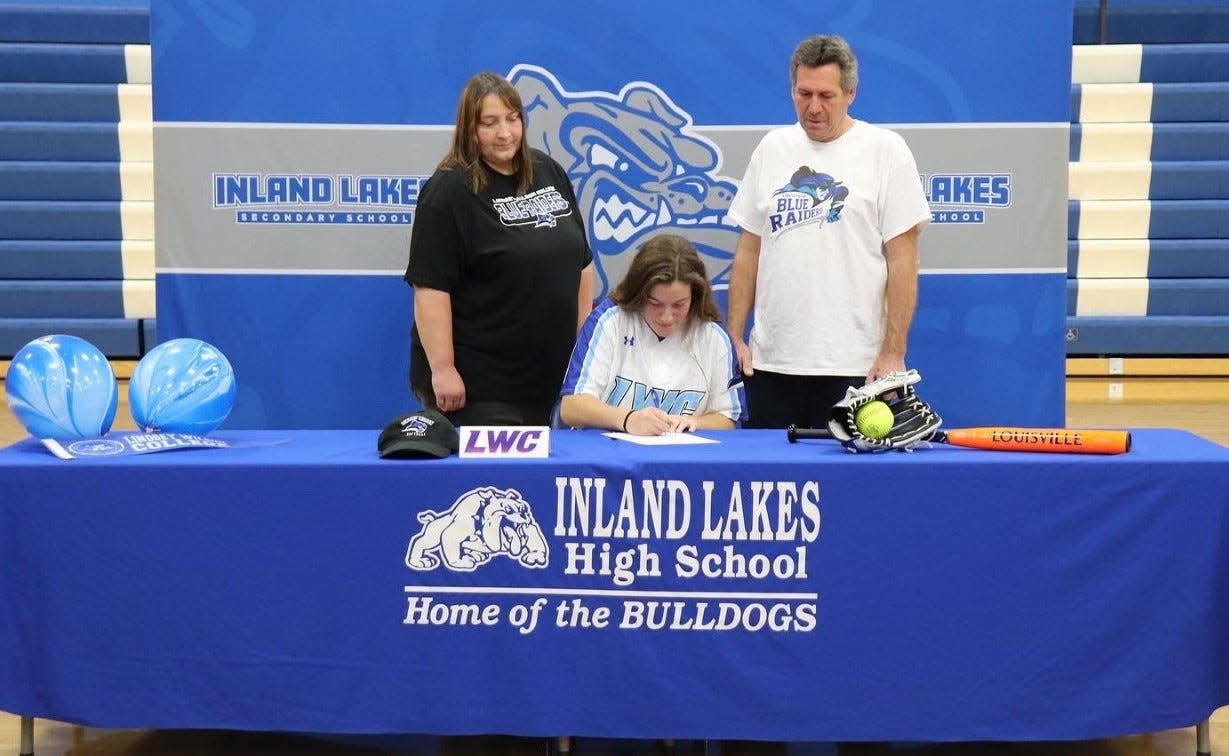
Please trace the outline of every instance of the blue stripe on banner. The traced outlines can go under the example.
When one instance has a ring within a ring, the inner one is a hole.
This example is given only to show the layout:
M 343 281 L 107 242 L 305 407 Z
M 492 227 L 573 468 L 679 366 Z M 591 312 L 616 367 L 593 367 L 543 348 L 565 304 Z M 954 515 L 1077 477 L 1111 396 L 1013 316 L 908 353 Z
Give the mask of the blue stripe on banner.
M 505 74 L 521 63 L 570 74 L 564 85 L 574 91 L 618 92 L 631 82 L 647 81 L 667 94 L 699 124 L 785 124 L 794 118 L 788 95 L 788 61 L 793 48 L 807 33 L 838 32 L 848 38 L 859 58 L 861 80 L 856 107 L 858 117 L 879 123 L 1069 122 L 1070 36 L 1071 8 L 1069 2 L 1011 3 L 953 0 L 943 3 L 859 3 L 835 8 L 816 17 L 814 4 L 800 1 L 750 5 L 742 0 L 709 0 L 700 14 L 689 4 L 646 4 L 637 12 L 610 13 L 601 6 L 567 0 L 539 0 L 528 15 L 492 14 L 480 0 L 407 4 L 401 0 L 367 0 L 357 13 L 341 13 L 330 3 L 244 3 L 231 24 L 220 23 L 190 0 L 162 0 L 152 3 L 151 25 L 155 35 L 154 80 L 176 84 L 159 91 L 154 117 L 160 121 L 451 124 L 465 78 L 484 68 Z M 1004 33 L 969 34 L 970 27 L 1012 31 L 1012 44 L 1003 44 Z M 320 97 L 320 83 L 343 80 L 354 85 L 329 87 L 329 97 Z M 330 43 L 304 50 L 302 40 L 317 39 L 326 33 Z M 697 75 L 697 62 L 703 61 L 716 75 Z M 724 65 L 732 56 L 755 65 Z M 667 41 L 655 31 L 664 27 L 673 30 Z
M 1213 317 L 1151 316 L 1135 317 L 1067 317 L 1067 332 L 1066 351 L 1068 355 L 1105 355 L 1156 354 L 1160 355 L 1229 353 L 1229 317 Z
M 119 202 L 0 201 L 0 238 L 36 240 L 45 239 L 119 240 L 123 238 Z
M 1011 275 L 988 274 L 972 275 L 925 274 L 920 278 L 919 303 L 910 335 L 909 365 L 918 369 L 924 379 L 918 390 L 937 408 L 950 428 L 985 425 L 1062 426 L 1065 403 L 1065 366 L 1062 336 L 1064 320 L 1065 272 Z M 995 378 L 1005 370 L 1017 375 L 1031 391 L 1006 398 Z
M 1079 115 L 1081 111 L 1081 104 L 1083 89 L 1081 84 L 1075 84 L 1071 86 L 1070 102 L 1071 122 L 1079 122 Z
M 252 276 L 161 274 L 157 277 L 159 323 L 165 332 L 203 339 L 224 352 L 235 368 L 239 390 L 228 428 L 379 428 L 393 415 L 418 406 L 408 391 L 408 335 L 412 310 L 410 288 L 397 276 Z M 1062 339 L 1065 273 L 990 275 L 924 274 L 920 283 L 920 302 L 910 340 L 910 363 L 924 374 L 926 395 L 956 425 L 1013 424 L 1037 426 L 1062 425 L 1065 384 Z M 284 320 L 268 323 L 249 317 L 203 318 L 193 323 L 193 312 L 208 312 L 220 302 L 237 313 L 261 312 L 271 301 L 303 315 L 291 324 Z M 1032 388 L 1025 399 L 1016 392 L 1008 397 L 994 377 L 1007 369 Z M 336 397 L 337 386 L 363 386 L 363 390 Z M 162 307 L 163 297 L 172 297 L 182 306 Z M 355 342 L 373 346 L 355 351 Z
M 306 276 L 158 274 L 156 282 L 160 331 L 205 340 L 225 354 L 235 370 L 238 391 L 235 406 L 227 420 L 227 428 L 382 428 L 391 416 L 420 407 L 408 388 L 409 331 L 412 318 L 412 289 L 398 276 Z M 271 301 L 301 316 L 267 322 L 251 314 L 267 311 Z M 236 313 L 235 318 L 218 317 L 219 309 Z M 338 387 L 362 387 L 338 394 Z M 177 304 L 173 307 L 162 305 L 167 297 Z M 371 348 L 355 349 L 357 343 Z
M 1068 160 L 1071 162 L 1076 162 L 1080 160 L 1081 140 L 1082 131 L 1077 124 L 1073 124 L 1070 130 L 1069 139 L 1069 155 Z M 1078 112 L 1073 109 L 1073 113 Z
M 0 281 L 0 318 L 124 318 L 123 281 Z
M 1080 226 L 1080 201 L 1076 200 L 1068 200 L 1068 239 L 1077 239 Z

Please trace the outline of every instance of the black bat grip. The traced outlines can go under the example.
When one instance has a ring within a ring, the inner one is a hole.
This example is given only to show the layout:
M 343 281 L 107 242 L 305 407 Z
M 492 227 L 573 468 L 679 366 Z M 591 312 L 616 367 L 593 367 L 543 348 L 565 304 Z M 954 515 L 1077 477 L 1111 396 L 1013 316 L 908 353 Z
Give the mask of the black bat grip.
M 795 443 L 799 440 L 820 439 L 832 439 L 833 437 L 830 431 L 826 429 L 814 428 L 800 428 L 792 424 L 787 427 L 787 438 L 790 443 Z

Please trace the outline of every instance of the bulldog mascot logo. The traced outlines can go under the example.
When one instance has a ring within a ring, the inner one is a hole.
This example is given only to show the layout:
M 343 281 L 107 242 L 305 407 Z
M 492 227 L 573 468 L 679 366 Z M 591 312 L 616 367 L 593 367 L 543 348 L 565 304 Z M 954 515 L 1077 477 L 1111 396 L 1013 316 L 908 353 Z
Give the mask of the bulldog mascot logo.
M 590 238 L 597 278 L 595 296 L 602 299 L 623 277 L 637 248 L 653 234 L 668 232 L 684 235 L 695 245 L 715 286 L 724 289 L 740 230 L 726 214 L 737 187 L 733 180 L 719 174 L 723 155 L 715 142 L 695 130 L 691 115 L 652 82 L 635 81 L 616 92 L 566 90 L 552 72 L 535 65 L 519 64 L 507 76 L 523 97 L 527 118 L 525 138 L 557 160 L 571 177 Z
M 463 494 L 447 509 L 441 512 L 425 510 L 416 517 L 423 527 L 409 542 L 406 558 L 407 567 L 420 571 L 431 571 L 442 563 L 452 571 L 469 572 L 502 553 L 527 568 L 538 569 L 546 567 L 549 559 L 549 548 L 529 505 L 517 490 L 509 489 L 503 490 L 490 486 L 474 489 Z

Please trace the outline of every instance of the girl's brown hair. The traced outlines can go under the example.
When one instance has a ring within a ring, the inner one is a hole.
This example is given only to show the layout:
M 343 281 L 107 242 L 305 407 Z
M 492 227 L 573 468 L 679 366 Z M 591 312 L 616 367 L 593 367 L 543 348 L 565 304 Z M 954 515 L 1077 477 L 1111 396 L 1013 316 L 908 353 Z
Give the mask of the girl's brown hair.
M 653 237 L 639 249 L 622 281 L 611 294 L 611 299 L 625 310 L 638 312 L 643 309 L 652 289 L 659 284 L 669 284 L 679 281 L 690 286 L 692 298 L 687 327 L 695 319 L 710 322 L 720 322 L 720 315 L 715 303 L 705 266 L 693 245 L 680 235 L 662 234 Z

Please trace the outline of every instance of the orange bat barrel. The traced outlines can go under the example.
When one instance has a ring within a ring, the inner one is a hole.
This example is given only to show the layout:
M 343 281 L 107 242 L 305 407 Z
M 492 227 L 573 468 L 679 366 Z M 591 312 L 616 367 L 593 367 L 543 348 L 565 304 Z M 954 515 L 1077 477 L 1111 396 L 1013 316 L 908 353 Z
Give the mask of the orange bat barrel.
M 978 427 L 949 430 L 945 432 L 945 440 L 953 445 L 990 450 L 999 450 L 1087 454 L 1121 454 L 1130 450 L 1131 440 L 1129 431 L 1118 430 L 1008 427 Z

